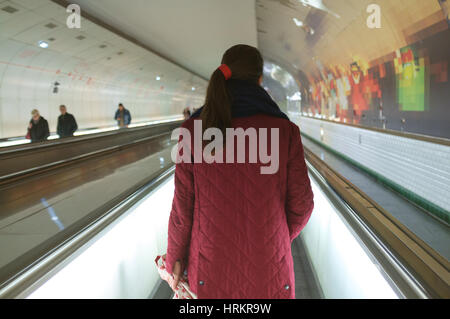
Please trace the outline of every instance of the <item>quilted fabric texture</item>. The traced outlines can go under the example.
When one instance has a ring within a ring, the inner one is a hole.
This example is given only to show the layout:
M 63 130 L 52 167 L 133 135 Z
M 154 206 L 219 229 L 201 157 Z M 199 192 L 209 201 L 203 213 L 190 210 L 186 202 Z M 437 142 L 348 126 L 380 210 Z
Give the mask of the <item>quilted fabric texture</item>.
M 166 264 L 167 271 L 171 274 L 175 261 L 180 260 L 187 269 L 189 284 L 193 292 L 200 298 L 272 299 L 279 298 L 295 298 L 295 286 L 291 244 L 306 224 L 313 209 L 313 197 L 304 157 L 299 128 L 288 120 L 261 114 L 233 119 L 233 127 L 250 128 L 279 128 L 279 171 L 271 175 L 260 174 L 260 167 L 268 164 L 256 163 L 242 163 L 178 163 L 175 172 L 175 192 L 169 222 L 168 246 Z M 182 125 L 193 133 L 194 119 L 189 119 Z M 268 138 L 270 151 L 270 133 Z

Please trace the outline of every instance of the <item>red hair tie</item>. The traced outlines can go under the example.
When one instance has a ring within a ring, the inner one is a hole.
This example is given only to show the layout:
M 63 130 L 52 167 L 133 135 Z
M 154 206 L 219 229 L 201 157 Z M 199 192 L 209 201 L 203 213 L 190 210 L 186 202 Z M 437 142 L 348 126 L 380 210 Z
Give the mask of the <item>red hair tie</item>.
M 231 70 L 226 64 L 222 64 L 219 68 L 219 69 L 223 74 L 225 78 L 225 80 L 226 80 L 230 79 L 232 75 L 232 71 Z

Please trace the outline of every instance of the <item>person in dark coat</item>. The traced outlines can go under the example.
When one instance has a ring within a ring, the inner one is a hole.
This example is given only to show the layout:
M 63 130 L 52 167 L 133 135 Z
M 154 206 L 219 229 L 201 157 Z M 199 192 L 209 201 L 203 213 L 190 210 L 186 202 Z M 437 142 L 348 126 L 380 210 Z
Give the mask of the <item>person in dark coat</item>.
M 183 112 L 183 116 L 185 120 L 189 119 L 191 115 L 191 112 L 189 108 L 188 107 L 184 109 Z
M 313 194 L 306 165 L 299 127 L 289 119 L 261 86 L 263 70 L 263 58 L 256 48 L 245 45 L 237 45 L 227 50 L 223 57 L 222 64 L 211 76 L 204 105 L 183 123 L 179 139 L 174 182 L 175 189 L 168 227 L 168 241 L 166 257 L 166 270 L 173 276 L 172 289 L 176 287 L 182 274 L 186 271 L 190 288 L 200 299 L 284 299 L 295 298 L 295 280 L 291 244 L 308 222 L 314 207 Z M 229 136 L 230 131 L 238 134 Z
M 73 115 L 68 113 L 65 105 L 61 105 L 60 108 L 61 115 L 58 117 L 57 132 L 60 138 L 73 137 L 74 133 L 78 128 L 77 123 Z
M 131 122 L 131 115 L 129 111 L 130 110 L 125 109 L 125 108 L 122 103 L 119 103 L 119 105 L 118 109 L 115 114 L 115 119 L 117 122 L 119 127 L 122 128 L 126 128 Z
M 30 121 L 28 128 L 28 135 L 30 138 L 32 143 L 46 141 L 50 134 L 47 120 L 41 116 L 38 110 L 34 109 L 31 114 L 32 114 L 32 118 Z

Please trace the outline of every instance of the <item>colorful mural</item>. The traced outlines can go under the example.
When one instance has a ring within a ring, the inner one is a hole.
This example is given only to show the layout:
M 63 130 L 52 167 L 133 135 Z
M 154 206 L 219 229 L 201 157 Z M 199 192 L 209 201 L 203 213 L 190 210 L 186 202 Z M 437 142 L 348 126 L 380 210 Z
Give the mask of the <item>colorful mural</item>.
M 388 56 L 369 62 L 355 56 L 351 65 L 335 65 L 323 66 L 320 61 L 316 61 L 316 71 L 308 76 L 308 82 L 303 93 L 307 95 L 302 104 L 302 114 L 309 116 L 318 116 L 329 119 L 350 123 L 379 127 L 450 138 L 450 83 L 448 77 L 448 66 L 450 59 L 450 33 L 448 29 L 426 39 L 399 49 Z
M 425 57 L 419 57 L 418 53 L 413 48 L 408 46 L 397 51 L 394 61 L 396 77 L 398 104 L 401 111 L 425 111 Z

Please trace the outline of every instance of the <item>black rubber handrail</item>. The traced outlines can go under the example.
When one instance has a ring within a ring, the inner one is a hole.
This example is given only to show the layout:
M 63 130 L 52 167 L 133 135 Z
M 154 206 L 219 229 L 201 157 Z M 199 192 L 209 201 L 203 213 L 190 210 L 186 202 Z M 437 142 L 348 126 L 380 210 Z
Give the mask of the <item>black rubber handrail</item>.
M 181 124 L 181 120 L 159 124 L 103 133 L 95 134 L 88 136 L 76 137 L 62 140 L 56 143 L 45 143 L 12 151 L 0 150 L 0 185 L 15 179 L 23 177 L 29 174 L 33 174 L 63 165 L 67 165 L 75 161 L 105 152 L 135 144 L 146 140 L 160 134 L 169 134 Z
M 399 292 L 406 298 L 449 298 L 450 290 L 447 285 L 449 264 L 447 260 L 426 244 L 358 188 L 330 167 L 312 152 L 305 148 L 305 154 L 308 162 L 309 170 L 323 188 L 325 193 L 335 207 L 342 207 L 337 210 L 350 226 L 352 230 L 356 232 L 367 249 Z

